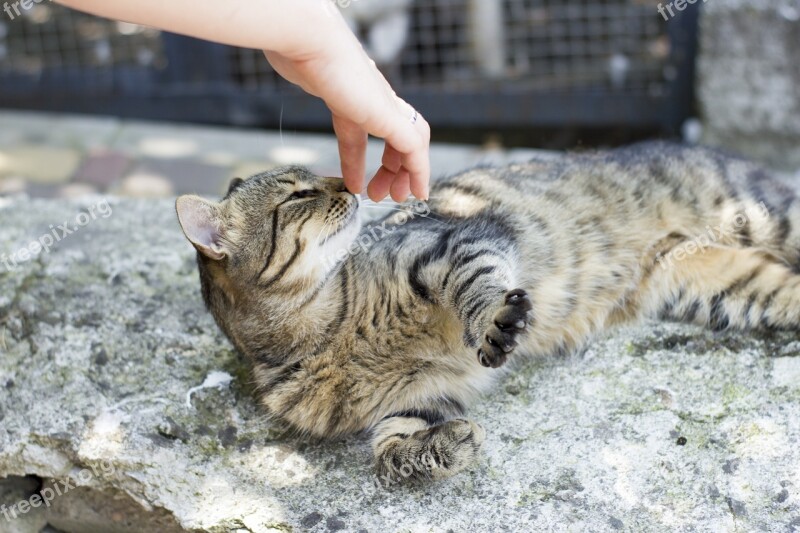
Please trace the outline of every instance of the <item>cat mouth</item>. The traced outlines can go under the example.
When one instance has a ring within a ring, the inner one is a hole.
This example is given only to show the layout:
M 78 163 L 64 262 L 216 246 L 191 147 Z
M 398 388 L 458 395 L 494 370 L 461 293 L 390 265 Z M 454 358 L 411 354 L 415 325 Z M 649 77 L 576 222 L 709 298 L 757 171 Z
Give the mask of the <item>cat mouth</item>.
M 344 230 L 350 226 L 350 225 L 357 216 L 359 211 L 359 205 L 357 197 L 355 202 L 352 206 L 349 211 L 345 216 L 338 224 L 336 229 L 328 234 L 325 238 L 322 243 L 323 245 L 329 240 L 336 236 Z

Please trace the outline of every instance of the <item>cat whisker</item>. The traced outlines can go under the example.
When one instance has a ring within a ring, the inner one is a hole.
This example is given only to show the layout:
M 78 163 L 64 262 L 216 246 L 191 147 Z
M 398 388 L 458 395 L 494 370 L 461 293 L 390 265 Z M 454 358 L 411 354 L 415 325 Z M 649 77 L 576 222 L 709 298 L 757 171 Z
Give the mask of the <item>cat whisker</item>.
M 360 206 L 367 207 L 383 207 L 398 206 L 403 204 L 398 204 L 394 202 L 363 202 Z
M 399 207 L 393 207 L 386 205 L 384 206 L 362 206 L 366 208 L 368 207 L 378 209 L 391 211 L 406 212 L 412 213 L 414 211 L 413 210 L 405 208 Z
M 322 235 L 328 227 L 331 221 L 327 220 L 326 220 L 317 236 L 315 240 L 317 242 L 319 242 Z M 325 240 L 321 243 L 324 244 L 327 240 L 327 233 Z
M 367 207 L 405 207 L 412 208 L 416 205 L 422 204 L 423 205 L 428 205 L 424 202 L 410 203 L 400 203 L 392 201 L 378 202 L 366 201 L 361 203 L 362 206 Z
M 382 208 L 403 207 L 408 207 L 413 209 L 414 205 L 410 204 L 399 203 L 392 200 L 387 200 L 379 202 L 375 202 L 371 200 L 367 199 L 362 201 L 361 205 L 364 207 Z M 413 204 L 420 205 L 424 205 L 429 211 L 430 209 L 429 204 L 425 201 L 417 201 Z
M 442 223 L 442 220 L 440 220 L 427 214 L 417 212 L 412 209 L 393 208 L 386 206 L 381 206 L 380 209 L 399 212 L 408 213 L 412 217 L 419 217 L 428 219 L 433 221 Z M 428 211 L 437 217 L 446 218 L 445 215 L 438 214 L 432 211 Z

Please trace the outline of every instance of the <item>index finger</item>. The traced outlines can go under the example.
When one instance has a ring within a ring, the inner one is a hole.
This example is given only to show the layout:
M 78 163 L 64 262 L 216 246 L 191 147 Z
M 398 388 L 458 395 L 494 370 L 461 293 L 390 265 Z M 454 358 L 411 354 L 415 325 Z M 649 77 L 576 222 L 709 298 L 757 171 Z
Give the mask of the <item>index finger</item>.
M 365 175 L 365 159 L 367 144 L 367 133 L 356 124 L 333 114 L 333 124 L 338 143 L 341 167 L 345 185 L 350 192 L 358 195 L 362 192 Z
M 422 139 L 422 143 L 418 148 L 403 156 L 403 167 L 409 172 L 411 191 L 415 197 L 421 200 L 428 200 L 431 169 L 430 168 L 430 128 L 425 119 L 419 116 L 415 125 Z

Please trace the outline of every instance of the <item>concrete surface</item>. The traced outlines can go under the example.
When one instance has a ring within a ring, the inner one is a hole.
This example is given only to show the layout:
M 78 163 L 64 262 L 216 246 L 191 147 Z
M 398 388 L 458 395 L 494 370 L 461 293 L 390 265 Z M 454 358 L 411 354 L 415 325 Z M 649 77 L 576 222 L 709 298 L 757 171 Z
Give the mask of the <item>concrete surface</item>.
M 0 479 L 0 531 L 74 531 L 79 532 L 188 531 L 415 531 L 792 531 L 800 528 L 800 341 L 796 334 L 716 335 L 687 326 L 649 324 L 613 334 L 570 358 L 532 361 L 479 402 L 470 413 L 488 432 L 481 464 L 450 480 L 422 487 L 376 486 L 366 441 L 359 436 L 328 444 L 301 440 L 281 433 L 262 418 L 253 402 L 247 370 L 202 307 L 192 251 L 179 232 L 170 200 L 111 199 L 104 213 L 61 240 L 54 248 L 10 270 L 0 265 Z M 89 197 L 78 200 L 0 199 L 0 254 L 13 254 L 50 231 L 48 226 L 74 220 L 102 199 Z M 8 521 L 2 513 L 40 489 L 50 502 Z M 198 389 L 214 371 L 228 374 L 230 382 Z M 59 496 L 53 488 L 70 486 Z
M 792 531 L 799 528 L 800 340 L 793 334 L 715 335 L 689 327 L 656 323 L 617 332 L 571 358 L 532 361 L 475 406 L 470 415 L 488 430 L 482 463 L 452 480 L 424 487 L 383 486 L 371 473 L 369 448 L 361 435 L 333 444 L 300 440 L 268 424 L 253 403 L 248 371 L 202 307 L 193 256 L 174 219 L 171 195 L 188 192 L 217 196 L 233 176 L 246 176 L 278 164 L 302 163 L 321 174 L 337 174 L 336 140 L 327 136 L 198 127 L 35 113 L 0 112 L 0 533 L 238 531 Z M 455 172 L 476 163 L 524 160 L 538 152 L 435 144 L 432 148 L 434 176 Z M 65 223 L 75 231 L 28 258 L 21 251 Z M 378 165 L 382 145 L 372 142 L 368 157 L 371 167 Z M 215 386 L 203 386 L 211 375 L 225 377 Z M 32 496 L 49 496 L 47 506 Z

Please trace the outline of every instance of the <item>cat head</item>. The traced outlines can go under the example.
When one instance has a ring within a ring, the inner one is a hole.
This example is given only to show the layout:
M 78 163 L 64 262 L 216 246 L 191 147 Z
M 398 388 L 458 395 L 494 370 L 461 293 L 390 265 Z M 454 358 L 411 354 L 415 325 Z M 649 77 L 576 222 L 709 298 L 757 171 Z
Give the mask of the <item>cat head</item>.
M 222 285 L 226 292 L 251 292 L 260 288 L 274 290 L 282 288 L 300 290 L 313 287 L 339 264 L 360 231 L 359 204 L 357 196 L 347 191 L 342 179 L 318 177 L 300 167 L 286 167 L 256 175 L 246 180 L 234 179 L 225 198 L 217 203 L 192 195 L 178 197 L 176 205 L 179 221 L 185 235 L 198 252 L 198 260 L 211 274 L 217 285 Z

